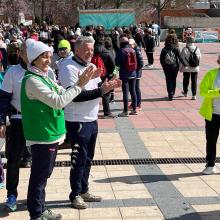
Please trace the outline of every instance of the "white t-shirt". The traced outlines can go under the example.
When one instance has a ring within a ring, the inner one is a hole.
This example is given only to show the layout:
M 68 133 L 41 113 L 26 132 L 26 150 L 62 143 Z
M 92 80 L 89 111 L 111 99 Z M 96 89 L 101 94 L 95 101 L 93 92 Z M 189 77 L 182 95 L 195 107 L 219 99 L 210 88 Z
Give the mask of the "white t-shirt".
M 11 104 L 14 108 L 20 112 L 21 110 L 20 99 L 20 95 L 21 85 L 24 74 L 26 70 L 22 68 L 23 67 L 19 64 L 17 65 L 11 66 L 6 72 L 5 76 L 3 81 L 1 90 L 5 91 L 6 92 L 14 94 L 12 96 Z M 15 115 L 17 116 L 12 116 L 12 118 L 21 118 L 21 115 Z
M 91 122 L 97 120 L 97 117 L 99 109 L 99 98 L 93 100 L 81 102 L 72 102 L 69 104 L 64 108 L 65 112 L 65 119 L 66 121 L 79 122 Z M 78 80 L 78 75 L 81 75 L 86 68 L 86 67 L 81 65 L 75 61 L 71 59 L 67 59 L 66 61 L 65 59 L 65 65 L 61 65 L 61 66 L 58 77 L 59 81 L 64 88 L 68 88 L 70 86 L 74 85 Z M 98 83 L 102 81 L 99 77 L 91 80 L 85 85 L 84 90 L 90 90 L 97 89 L 98 87 Z
M 5 75 L 4 78 L 1 89 L 2 90 L 9 93 L 12 93 L 12 97 L 11 104 L 14 108 L 20 112 L 21 111 L 20 96 L 21 86 L 22 80 L 24 76 L 26 70 L 22 68 L 23 67 L 19 64 L 12 66 L 7 70 Z M 49 68 L 48 72 L 48 76 L 53 80 L 55 79 L 55 75 L 51 68 Z M 16 114 L 18 115 L 12 115 L 11 118 L 21 118 L 21 114 Z
M 158 32 L 159 28 L 158 24 L 153 24 L 152 27 L 155 34 L 158 35 Z

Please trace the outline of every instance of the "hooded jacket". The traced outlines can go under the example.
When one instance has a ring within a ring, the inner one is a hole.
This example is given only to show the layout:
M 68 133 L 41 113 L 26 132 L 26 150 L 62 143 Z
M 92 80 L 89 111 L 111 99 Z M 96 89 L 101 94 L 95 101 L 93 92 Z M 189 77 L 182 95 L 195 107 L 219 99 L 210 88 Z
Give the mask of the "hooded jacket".
M 218 88 L 214 88 L 215 78 L 216 80 L 217 75 L 220 70 L 219 68 L 215 68 L 210 70 L 209 70 L 205 75 L 200 84 L 200 95 L 204 97 L 204 99 L 199 112 L 206 120 L 210 121 L 212 120 L 213 108 L 213 98 L 215 98 L 220 97 L 220 89 Z

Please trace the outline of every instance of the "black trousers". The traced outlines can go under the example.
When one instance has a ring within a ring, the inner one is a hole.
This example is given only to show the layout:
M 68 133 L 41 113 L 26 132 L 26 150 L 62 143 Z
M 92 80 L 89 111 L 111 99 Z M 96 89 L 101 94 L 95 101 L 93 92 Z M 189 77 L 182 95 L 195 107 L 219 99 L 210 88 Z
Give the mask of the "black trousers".
M 196 95 L 197 87 L 197 80 L 198 72 L 184 72 L 183 75 L 183 90 L 186 95 L 188 91 L 189 81 L 191 76 L 191 86 L 192 96 L 195 96 Z
M 29 182 L 27 198 L 27 207 L 31 218 L 35 218 L 40 217 L 45 210 L 46 209 L 45 204 L 45 188 L 47 184 L 47 180 L 50 176 L 53 170 L 56 158 L 57 153 L 58 145 L 57 143 L 53 144 L 36 144 L 31 146 L 32 160 L 31 172 Z
M 105 116 L 110 115 L 111 114 L 110 107 L 110 92 L 109 92 L 103 96 L 102 99 L 103 111 Z
M 154 61 L 154 59 L 153 52 L 146 52 L 147 58 L 148 60 L 148 64 L 153 65 Z
M 6 182 L 7 196 L 9 196 L 13 194 L 16 198 L 18 193 L 17 189 L 19 181 L 19 170 L 21 162 L 21 160 L 23 157 L 24 153 L 26 150 L 26 142 L 24 136 L 22 124 L 22 120 L 20 119 L 11 119 L 10 122 L 10 126 L 7 127 L 6 132 L 6 151 L 7 165 Z
M 216 146 L 219 134 L 220 122 L 220 115 L 214 114 L 213 113 L 212 119 L 211 121 L 205 120 L 205 124 L 206 140 L 206 158 L 207 166 L 213 166 L 215 165 L 216 153 Z
M 168 97 L 172 98 L 174 96 L 176 87 L 176 80 L 178 72 L 178 70 L 172 70 L 168 71 L 164 71 L 166 80 L 167 91 L 168 93 Z

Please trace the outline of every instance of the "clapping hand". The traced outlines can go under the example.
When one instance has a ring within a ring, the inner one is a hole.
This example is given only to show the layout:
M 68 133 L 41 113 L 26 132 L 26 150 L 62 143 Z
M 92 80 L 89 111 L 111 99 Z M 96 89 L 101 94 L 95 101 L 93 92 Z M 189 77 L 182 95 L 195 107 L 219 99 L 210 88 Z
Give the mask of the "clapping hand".
M 90 67 L 89 65 L 81 75 L 79 73 L 78 76 L 78 86 L 82 88 L 83 87 L 88 83 L 90 79 L 94 78 L 95 73 L 96 75 L 96 71 L 97 69 L 92 65 L 90 65 Z
M 121 83 L 122 84 L 120 79 L 114 79 L 107 81 L 106 79 L 102 85 L 101 84 L 102 93 L 105 94 L 112 90 L 112 89 L 121 87 Z

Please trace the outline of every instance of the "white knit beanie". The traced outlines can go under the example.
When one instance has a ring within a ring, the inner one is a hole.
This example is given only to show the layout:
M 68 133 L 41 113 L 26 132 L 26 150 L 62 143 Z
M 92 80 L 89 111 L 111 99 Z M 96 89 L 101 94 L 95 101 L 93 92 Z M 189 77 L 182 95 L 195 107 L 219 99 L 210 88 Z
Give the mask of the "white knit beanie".
M 28 39 L 26 40 L 27 54 L 28 60 L 30 64 L 38 57 L 43 53 L 46 52 L 51 52 L 51 48 L 42 42 L 38 41 L 36 41 L 33 39 Z

